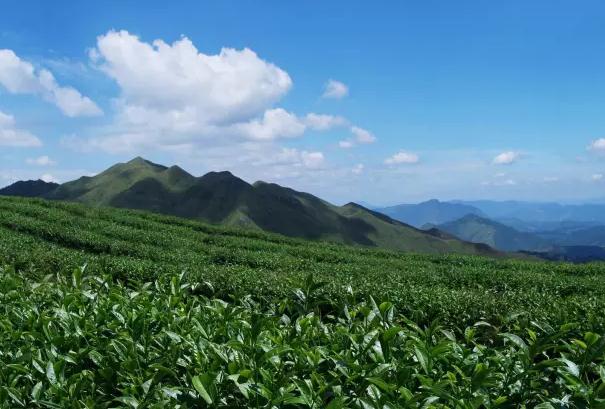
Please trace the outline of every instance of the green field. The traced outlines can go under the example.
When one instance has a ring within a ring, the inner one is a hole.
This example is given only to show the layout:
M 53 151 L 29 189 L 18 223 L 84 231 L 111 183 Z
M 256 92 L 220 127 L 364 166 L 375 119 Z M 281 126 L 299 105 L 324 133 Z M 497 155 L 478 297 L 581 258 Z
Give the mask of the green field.
M 339 408 L 423 407 L 428 408 L 605 407 L 605 279 L 605 264 L 580 265 L 448 255 L 418 255 L 294 239 L 271 234 L 218 227 L 194 221 L 136 211 L 86 207 L 78 204 L 2 197 L 0 207 L 0 407 L 106 408 L 115 407 L 192 408 L 196 407 Z

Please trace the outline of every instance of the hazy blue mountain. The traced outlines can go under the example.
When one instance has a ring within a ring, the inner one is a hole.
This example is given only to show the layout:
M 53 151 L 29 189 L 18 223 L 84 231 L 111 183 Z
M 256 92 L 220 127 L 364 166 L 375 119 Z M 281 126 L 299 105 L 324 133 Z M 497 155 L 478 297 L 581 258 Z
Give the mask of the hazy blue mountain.
M 483 200 L 481 201 L 455 201 L 452 203 L 464 204 L 478 208 L 489 218 L 501 220 L 506 219 L 516 219 L 524 221 L 539 222 L 559 222 L 564 221 L 587 222 L 594 222 L 605 223 L 605 204 L 579 204 L 567 205 L 556 203 L 538 203 L 515 201 L 491 201 Z
M 549 241 L 556 245 L 563 246 L 596 246 L 605 247 L 605 226 L 600 225 L 598 226 L 594 226 L 582 228 L 568 229 L 563 228 L 552 230 L 537 232 L 536 234 L 544 239 Z
M 560 246 L 552 249 L 546 252 L 524 252 L 524 253 L 539 257 L 544 259 L 556 261 L 565 261 L 577 263 L 582 263 L 596 261 L 601 261 L 605 260 L 605 248 L 597 246 Z
M 587 229 L 592 227 L 605 225 L 603 223 L 592 221 L 529 221 L 512 218 L 497 218 L 493 220 L 509 226 L 521 231 L 533 233 L 551 232 L 566 233 L 570 233 L 579 230 Z
M 457 220 L 438 225 L 437 228 L 453 235 L 463 240 L 478 243 L 483 243 L 500 250 L 505 251 L 546 251 L 552 249 L 552 244 L 548 241 L 531 233 L 521 232 L 513 228 L 486 218 L 475 215 L 467 215 Z
M 404 223 L 406 223 L 419 228 L 427 224 L 437 225 L 458 219 L 469 214 L 484 216 L 483 212 L 477 208 L 469 205 L 449 202 L 444 202 L 435 199 L 416 204 L 404 204 L 376 209 L 378 211 Z

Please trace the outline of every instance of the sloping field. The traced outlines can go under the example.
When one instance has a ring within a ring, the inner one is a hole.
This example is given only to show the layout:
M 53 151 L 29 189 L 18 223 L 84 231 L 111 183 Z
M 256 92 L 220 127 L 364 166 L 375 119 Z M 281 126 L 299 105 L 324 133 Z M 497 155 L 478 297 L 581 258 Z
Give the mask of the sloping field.
M 601 264 L 574 265 L 474 257 L 415 255 L 285 238 L 281 236 L 212 226 L 194 221 L 136 211 L 86 207 L 78 204 L 3 197 L 0 201 L 0 407 L 154 407 L 333 407 L 382 408 L 386 407 L 465 408 L 494 407 L 602 407 L 605 395 L 604 339 L 605 308 L 605 266 Z

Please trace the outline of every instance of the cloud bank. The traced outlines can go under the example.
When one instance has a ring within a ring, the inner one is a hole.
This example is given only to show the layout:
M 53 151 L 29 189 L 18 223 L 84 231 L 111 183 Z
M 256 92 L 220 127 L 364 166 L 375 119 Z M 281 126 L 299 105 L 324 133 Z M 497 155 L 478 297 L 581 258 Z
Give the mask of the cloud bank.
M 45 100 L 55 105 L 61 110 L 63 114 L 69 117 L 94 116 L 102 115 L 102 111 L 92 100 L 82 95 L 75 89 L 71 87 L 64 87 L 59 85 L 51 72 L 45 69 L 36 70 L 32 64 L 18 57 L 12 50 L 4 49 L 0 49 L 0 84 L 9 92 L 13 94 L 31 94 L 40 96 Z
M 42 146 L 41 140 L 27 131 L 17 128 L 14 117 L 0 111 L 0 146 L 25 148 Z

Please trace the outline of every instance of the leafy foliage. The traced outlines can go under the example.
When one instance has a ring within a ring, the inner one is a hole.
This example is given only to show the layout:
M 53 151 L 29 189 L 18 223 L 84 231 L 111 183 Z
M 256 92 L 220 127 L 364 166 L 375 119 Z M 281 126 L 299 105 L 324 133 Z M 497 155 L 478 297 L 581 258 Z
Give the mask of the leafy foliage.
M 296 240 L 263 233 L 227 229 L 181 219 L 133 211 L 88 208 L 81 205 L 10 198 L 0 202 L 0 407 L 55 408 L 192 408 L 196 407 L 339 408 L 518 408 L 605 408 L 604 266 L 599 264 L 577 265 L 453 256 L 412 255 Z

